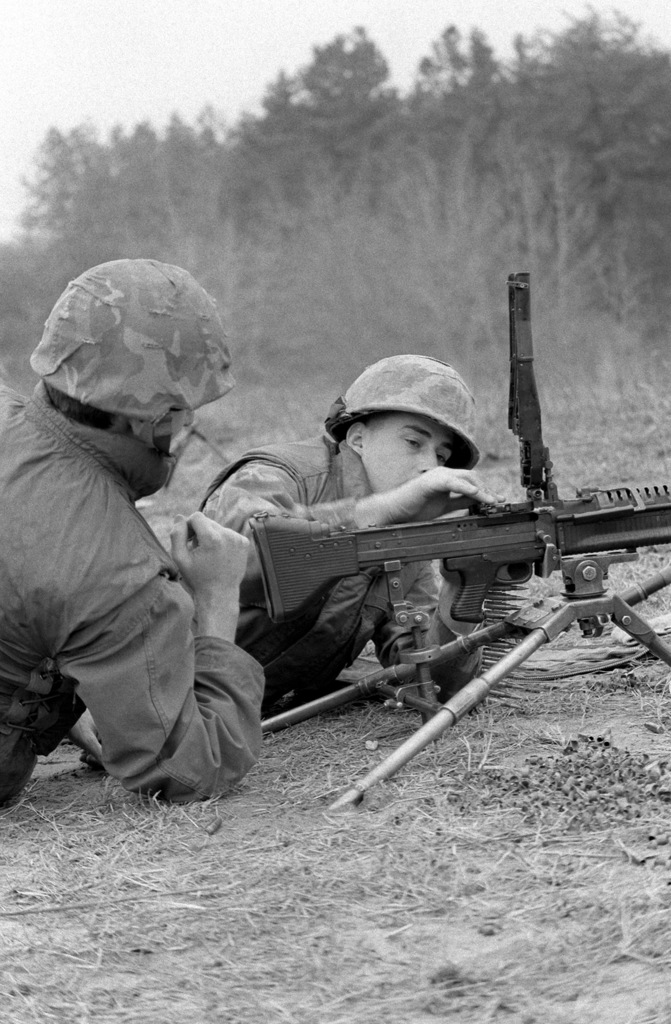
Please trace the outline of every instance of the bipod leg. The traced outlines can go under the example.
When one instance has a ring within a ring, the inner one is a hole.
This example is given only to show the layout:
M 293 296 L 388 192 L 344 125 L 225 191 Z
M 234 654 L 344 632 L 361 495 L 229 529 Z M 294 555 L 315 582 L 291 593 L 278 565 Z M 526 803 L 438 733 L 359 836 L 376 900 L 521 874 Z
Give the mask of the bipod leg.
M 618 596 L 628 604 L 633 605 L 645 600 L 654 593 L 671 584 L 671 565 L 668 565 L 641 583 L 635 584 L 625 591 L 621 592 Z
M 536 628 L 523 638 L 516 647 L 480 676 L 472 680 L 444 704 L 439 707 L 435 715 L 383 761 L 336 800 L 328 809 L 334 811 L 347 809 L 360 803 L 366 791 L 378 782 L 388 779 L 422 750 L 437 739 L 487 696 L 491 689 L 550 639 L 544 628 Z
M 405 704 L 409 707 L 427 702 L 421 701 L 417 702 L 407 695 L 400 697 L 393 688 L 394 683 L 408 686 L 415 677 L 415 664 L 407 663 L 379 669 L 365 676 L 354 683 L 299 706 L 265 719 L 261 723 L 263 733 L 275 732 L 334 708 L 351 703 L 358 699 L 378 694 L 398 699 L 399 704 Z M 502 621 L 465 636 L 431 650 L 431 664 L 441 664 L 473 651 L 495 639 L 515 631 L 512 627 Z M 436 699 L 430 709 L 432 713 L 441 706 Z
M 621 595 L 612 595 L 613 609 L 611 617 L 618 625 L 634 639 L 645 647 L 654 655 L 667 664 L 671 666 L 671 648 L 656 632 L 653 627 L 626 602 Z
M 358 699 L 374 694 L 380 685 L 390 681 L 405 683 L 415 675 L 414 666 L 399 665 L 376 671 L 349 685 L 304 704 L 263 720 L 261 724 L 263 733 L 275 732 L 334 708 L 350 703 Z

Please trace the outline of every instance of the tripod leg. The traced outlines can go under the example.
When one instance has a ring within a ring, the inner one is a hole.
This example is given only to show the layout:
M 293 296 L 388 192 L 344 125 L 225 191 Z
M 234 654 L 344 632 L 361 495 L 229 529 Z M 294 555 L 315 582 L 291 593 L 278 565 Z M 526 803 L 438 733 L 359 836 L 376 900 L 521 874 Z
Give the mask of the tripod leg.
M 621 595 L 613 595 L 613 606 L 612 619 L 633 638 L 644 646 L 666 664 L 671 665 L 671 648 L 655 631 L 653 627 L 627 604 Z
M 536 628 L 529 633 L 516 647 L 480 676 L 472 680 L 453 697 L 438 709 L 435 715 L 374 769 L 356 783 L 330 806 L 328 810 L 342 810 L 360 803 L 366 791 L 378 782 L 388 779 L 407 763 L 418 753 L 452 727 L 469 711 L 484 699 L 494 686 L 550 639 L 543 628 Z

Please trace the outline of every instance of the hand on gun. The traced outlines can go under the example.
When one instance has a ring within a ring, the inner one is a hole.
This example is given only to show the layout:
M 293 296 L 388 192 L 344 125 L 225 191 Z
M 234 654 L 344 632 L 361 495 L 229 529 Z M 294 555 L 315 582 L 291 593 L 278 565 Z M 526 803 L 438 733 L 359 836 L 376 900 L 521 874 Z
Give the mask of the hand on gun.
M 371 495 L 357 503 L 355 511 L 357 525 L 363 528 L 374 525 L 381 526 L 399 523 L 428 521 L 477 504 L 503 502 L 504 498 L 487 489 L 473 471 L 437 466 L 426 471 L 390 491 Z
M 173 558 L 194 599 L 199 634 L 219 637 L 226 640 L 234 641 L 239 611 L 239 588 L 246 568 L 249 540 L 239 533 L 221 526 L 200 512 L 195 512 L 187 518 L 181 515 L 176 517 L 170 537 Z

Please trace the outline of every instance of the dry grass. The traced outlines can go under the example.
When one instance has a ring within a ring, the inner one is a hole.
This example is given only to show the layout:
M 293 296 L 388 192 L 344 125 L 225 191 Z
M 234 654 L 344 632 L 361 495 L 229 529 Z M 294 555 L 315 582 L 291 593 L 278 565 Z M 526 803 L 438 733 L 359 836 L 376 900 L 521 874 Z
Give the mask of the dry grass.
M 0 926 L 3 1020 L 18 1024 L 116 1022 L 279 1024 L 426 1024 L 438 1020 L 516 1024 L 667 1024 L 671 1017 L 671 874 L 665 855 L 669 804 L 658 798 L 639 799 L 640 817 L 629 821 L 614 813 L 602 827 L 576 830 L 542 801 L 542 785 L 529 802 L 506 779 L 534 758 L 549 761 L 578 735 L 610 736 L 614 746 L 661 761 L 671 759 L 671 705 L 664 666 L 648 661 L 597 675 L 571 677 L 561 684 L 516 684 L 368 795 L 363 810 L 337 815 L 327 811 L 332 797 L 394 749 L 418 724 L 412 712 L 390 712 L 376 702 L 351 706 L 266 738 L 261 761 L 228 797 L 182 808 L 128 796 L 115 782 L 80 766 L 72 749 L 64 745 L 40 769 L 19 803 L 2 811 Z M 574 485 L 667 480 L 670 420 L 661 384 L 639 404 L 634 384 L 608 395 L 572 395 L 566 435 L 561 434 L 558 417 L 567 413 L 568 392 L 545 398 L 545 434 L 558 466 L 561 492 L 569 496 Z M 229 458 L 255 441 L 313 430 L 335 388 L 330 384 L 290 400 L 285 395 L 235 392 L 206 418 L 207 433 Z M 163 537 L 174 512 L 192 510 L 218 464 L 201 442 L 192 444 L 167 493 L 144 509 Z M 482 415 L 483 476 L 517 495 L 517 446 L 505 431 L 505 393 L 496 388 Z M 618 587 L 662 564 L 667 553 L 653 551 L 612 574 Z M 664 592 L 649 603 L 651 613 L 670 610 L 671 598 Z M 662 733 L 647 730 L 650 721 L 660 722 Z

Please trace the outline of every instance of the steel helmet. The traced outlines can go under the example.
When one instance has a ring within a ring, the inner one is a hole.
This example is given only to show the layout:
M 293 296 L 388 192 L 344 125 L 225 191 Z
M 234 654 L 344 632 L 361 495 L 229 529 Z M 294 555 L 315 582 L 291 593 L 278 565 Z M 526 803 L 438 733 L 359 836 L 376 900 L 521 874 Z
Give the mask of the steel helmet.
M 91 268 L 70 283 L 56 303 L 47 320 L 40 343 L 31 355 L 31 367 L 56 389 L 98 409 L 150 421 L 158 420 L 171 410 L 199 408 L 226 393 L 235 383 L 229 371 L 230 355 L 215 301 L 185 269 L 146 259 L 122 259 Z
M 448 465 L 455 468 L 472 468 L 479 460 L 479 451 L 473 438 L 475 405 L 473 396 L 459 374 L 452 366 L 438 359 L 421 355 L 405 354 L 387 357 L 368 366 L 331 408 L 325 427 L 335 441 L 342 441 L 350 424 L 373 413 L 384 412 L 409 412 L 428 417 L 451 431 L 454 436 L 454 445 Z

